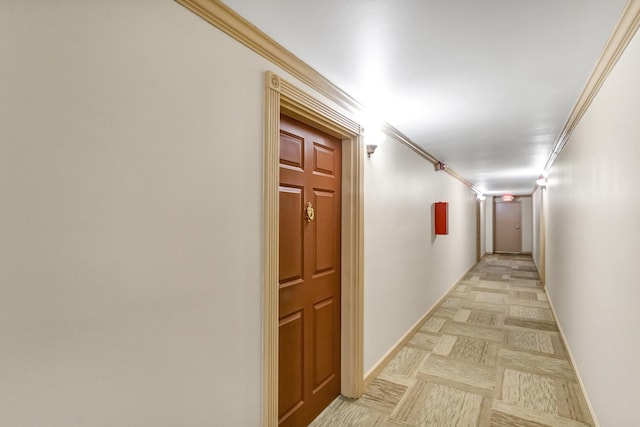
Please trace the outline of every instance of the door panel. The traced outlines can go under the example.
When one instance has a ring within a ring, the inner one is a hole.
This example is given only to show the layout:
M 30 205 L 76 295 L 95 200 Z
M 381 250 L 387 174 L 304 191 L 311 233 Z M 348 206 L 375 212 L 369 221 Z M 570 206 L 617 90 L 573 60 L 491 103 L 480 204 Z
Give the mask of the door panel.
M 521 204 L 518 202 L 500 202 L 495 204 L 495 221 L 496 225 L 495 232 L 495 252 L 501 252 L 520 253 L 522 249 L 521 209 Z
M 280 341 L 280 347 L 286 343 L 286 348 L 279 348 L 279 370 L 281 377 L 287 378 L 288 387 L 279 389 L 279 403 L 281 410 L 281 416 L 285 416 L 293 412 L 303 405 L 304 386 L 303 345 L 303 320 L 302 311 L 297 311 L 286 317 L 281 319 L 279 323 L 279 333 L 282 338 Z
M 282 167 L 289 166 L 294 169 L 299 170 L 304 170 L 304 141 L 301 137 L 281 132 L 280 139 L 280 166 Z
M 335 302 L 333 297 L 314 305 L 314 321 L 316 324 L 314 328 L 314 358 L 313 362 L 314 366 L 314 393 L 335 375 L 336 371 L 333 358 L 322 357 L 323 350 L 324 351 L 333 353 L 334 337 Z
M 309 424 L 340 392 L 340 277 L 341 141 L 285 116 L 281 116 L 280 155 L 280 224 L 279 263 L 280 267 L 279 314 L 279 423 L 283 426 L 303 426 Z M 314 220 L 308 221 L 305 212 L 309 202 L 314 210 Z
M 279 260 L 280 282 L 281 287 L 300 282 L 303 276 L 303 244 L 304 240 L 302 223 L 297 220 L 303 208 L 303 203 L 304 197 L 302 188 L 281 186 L 279 199 L 280 207 L 280 255 Z
M 314 172 L 328 175 L 333 177 L 336 167 L 335 161 L 336 159 L 335 152 L 329 147 L 323 146 L 317 143 L 314 143 Z
M 321 191 L 316 190 L 314 193 L 314 205 L 319 214 L 315 217 L 314 232 L 314 239 L 315 243 L 314 252 L 315 257 L 314 262 L 314 275 L 327 272 L 335 272 L 336 266 L 334 263 L 337 261 L 335 255 L 336 241 L 336 234 L 334 217 L 338 202 L 335 198 L 335 194 L 331 192 Z

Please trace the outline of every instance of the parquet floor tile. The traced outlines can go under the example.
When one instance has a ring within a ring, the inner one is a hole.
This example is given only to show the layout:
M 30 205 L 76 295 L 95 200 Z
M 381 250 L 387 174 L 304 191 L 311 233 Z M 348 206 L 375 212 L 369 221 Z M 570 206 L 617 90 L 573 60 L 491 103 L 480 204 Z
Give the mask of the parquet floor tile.
M 334 426 L 416 426 L 545 427 L 582 427 L 594 425 L 575 373 L 568 359 L 546 294 L 538 279 L 538 274 L 530 255 L 487 255 L 462 279 L 376 379 L 372 381 L 361 398 L 354 400 L 338 397 L 311 425 L 315 427 Z

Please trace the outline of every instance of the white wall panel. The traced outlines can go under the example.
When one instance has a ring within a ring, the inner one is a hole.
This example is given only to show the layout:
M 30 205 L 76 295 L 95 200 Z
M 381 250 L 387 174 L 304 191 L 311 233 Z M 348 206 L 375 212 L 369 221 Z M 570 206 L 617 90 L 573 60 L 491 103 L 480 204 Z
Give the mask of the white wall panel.
M 480 201 L 480 256 L 484 255 L 487 251 L 487 241 L 486 243 L 487 238 L 486 215 L 486 205 L 487 201 Z
M 433 167 L 399 143 L 389 140 L 376 151 L 365 163 L 365 357 L 364 364 L 365 372 L 374 367 L 378 361 L 476 261 L 476 210 L 475 193 L 443 172 L 435 172 Z M 436 235 L 434 233 L 433 202 L 449 202 L 449 235 Z
M 521 222 L 522 244 L 522 252 L 527 253 L 532 253 L 532 225 L 532 197 L 519 197 L 518 199 L 521 204 Z
M 609 76 L 550 171 L 545 202 L 547 206 L 547 287 L 587 390 L 602 426 L 640 426 L 640 414 L 638 410 L 640 374 L 640 335 L 637 330 L 640 323 L 638 272 L 638 256 L 640 252 L 640 199 L 637 187 L 640 180 L 640 121 L 638 117 L 640 105 L 640 38 L 636 35 Z
M 540 235 L 540 225 L 542 202 L 542 189 L 538 188 L 532 195 L 532 255 L 539 272 L 541 267 L 541 263 L 540 256 L 541 258 Z
M 0 13 L 0 51 L 4 52 L 0 75 L 0 338 L 0 424 L 15 426 L 56 425 L 126 426 L 229 425 L 257 426 L 260 422 L 262 329 L 261 277 L 263 72 L 269 65 L 175 2 L 135 1 L 91 2 L 59 1 L 55 2 L 14 2 Z
M 486 228 L 486 249 L 487 253 L 493 253 L 494 249 L 493 243 L 494 237 L 494 205 L 493 196 L 488 196 L 485 201 L 485 208 L 486 216 L 485 220 Z

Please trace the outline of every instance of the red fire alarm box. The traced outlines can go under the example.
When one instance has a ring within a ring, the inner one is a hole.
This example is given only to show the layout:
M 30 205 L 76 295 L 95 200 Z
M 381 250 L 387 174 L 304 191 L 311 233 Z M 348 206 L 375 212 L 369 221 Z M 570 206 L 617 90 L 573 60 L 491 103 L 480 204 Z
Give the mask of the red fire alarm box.
M 434 205 L 435 229 L 435 235 L 448 235 L 448 226 L 447 222 L 448 210 L 448 202 L 436 202 Z

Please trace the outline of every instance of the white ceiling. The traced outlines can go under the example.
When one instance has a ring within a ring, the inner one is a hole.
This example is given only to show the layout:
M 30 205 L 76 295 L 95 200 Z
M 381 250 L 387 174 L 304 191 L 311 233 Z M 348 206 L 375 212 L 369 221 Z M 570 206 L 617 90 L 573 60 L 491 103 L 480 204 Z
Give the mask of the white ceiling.
M 333 0 L 312 1 L 290 0 L 223 0 L 227 5 L 368 108 L 369 112 L 389 123 L 407 136 L 417 145 L 448 165 L 487 194 L 512 193 L 527 194 L 532 191 L 559 135 L 625 5 L 625 0 Z

